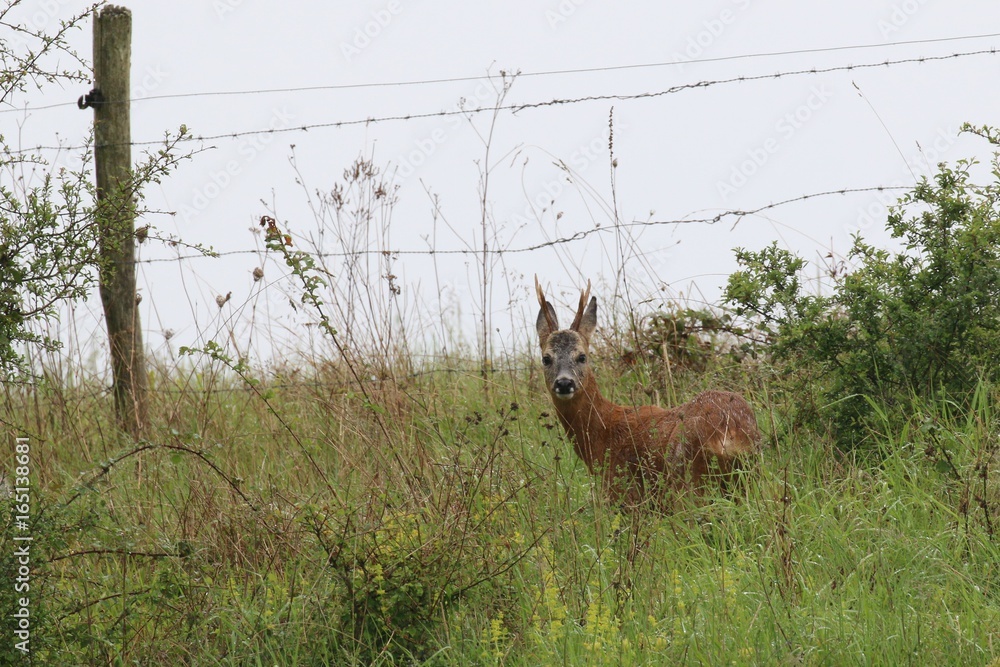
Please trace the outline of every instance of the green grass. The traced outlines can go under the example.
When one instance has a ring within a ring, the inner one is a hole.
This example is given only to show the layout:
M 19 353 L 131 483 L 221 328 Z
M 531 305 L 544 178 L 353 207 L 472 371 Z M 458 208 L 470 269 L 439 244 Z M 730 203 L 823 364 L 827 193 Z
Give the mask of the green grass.
M 758 377 L 678 376 L 672 388 L 682 399 L 711 384 L 724 384 L 750 395 L 770 443 L 741 493 L 678 503 L 672 514 L 624 513 L 606 503 L 563 435 L 533 371 L 496 372 L 487 385 L 474 373 L 436 369 L 415 376 L 359 386 L 333 366 L 308 378 L 276 377 L 253 388 L 223 372 L 159 373 L 153 380 L 153 423 L 148 443 L 130 444 L 115 432 L 110 398 L 93 386 L 71 389 L 52 384 L 23 392 L 9 386 L 0 415 L 9 437 L 27 434 L 32 445 L 33 506 L 32 655 L 37 664 L 126 665 L 673 665 L 996 665 L 1000 659 L 1000 552 L 994 532 L 1000 519 L 997 485 L 995 394 L 983 386 L 972 416 L 956 416 L 940 405 L 908 417 L 904 431 L 875 434 L 882 450 L 865 463 L 839 457 L 825 438 L 796 425 L 797 401 Z M 635 386 L 656 383 L 650 369 L 619 371 L 606 362 L 598 373 L 606 392 L 623 401 L 646 399 Z M 7 513 L 0 549 L 9 575 L 14 531 Z M 10 476 L 13 448 L 5 450 L 2 470 Z M 14 593 L 6 585 L 0 596 L 9 607 Z

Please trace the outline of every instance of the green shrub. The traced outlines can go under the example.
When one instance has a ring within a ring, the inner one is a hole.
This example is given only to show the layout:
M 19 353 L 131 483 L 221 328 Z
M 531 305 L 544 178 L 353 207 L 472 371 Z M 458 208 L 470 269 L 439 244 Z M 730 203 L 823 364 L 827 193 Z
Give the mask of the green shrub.
M 856 235 L 848 260 L 854 271 L 834 274 L 833 290 L 827 295 L 806 294 L 800 274 L 807 262 L 774 244 L 757 252 L 739 249 L 736 256 L 742 268 L 730 277 L 725 296 L 738 315 L 750 319 L 754 329 L 776 361 L 797 372 L 798 379 L 823 386 L 834 431 L 841 446 L 856 447 L 872 430 L 873 403 L 884 406 L 909 405 L 913 397 L 930 398 L 947 396 L 961 403 L 967 401 L 979 377 L 996 381 L 1000 375 L 1000 223 L 1000 156 L 992 160 L 994 182 L 982 186 L 972 183 L 970 173 L 975 161 L 961 161 L 953 168 L 942 164 L 932 181 L 925 178 L 890 210 L 886 228 L 904 245 L 898 253 L 875 248 Z M 974 131 L 992 141 L 996 138 L 986 128 Z

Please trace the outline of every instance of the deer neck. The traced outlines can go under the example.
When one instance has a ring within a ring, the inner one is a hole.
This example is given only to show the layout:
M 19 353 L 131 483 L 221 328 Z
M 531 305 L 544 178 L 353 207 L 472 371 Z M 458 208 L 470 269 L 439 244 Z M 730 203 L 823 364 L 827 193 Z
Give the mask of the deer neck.
M 585 463 L 592 474 L 596 465 L 603 464 L 607 452 L 608 428 L 611 422 L 610 415 L 616 406 L 601 395 L 593 374 L 586 376 L 581 389 L 572 399 L 566 400 L 553 397 L 555 407 L 560 420 L 573 443 L 575 452 Z

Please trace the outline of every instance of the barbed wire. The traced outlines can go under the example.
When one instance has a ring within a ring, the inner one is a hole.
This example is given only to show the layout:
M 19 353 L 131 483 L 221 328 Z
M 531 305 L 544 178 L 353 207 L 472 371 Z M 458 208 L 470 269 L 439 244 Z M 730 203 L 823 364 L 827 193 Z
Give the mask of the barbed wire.
M 676 93 L 687 90 L 734 83 L 744 83 L 772 79 L 868 69 L 947 60 L 982 55 L 995 55 L 997 51 L 996 47 L 977 51 L 959 53 L 937 56 L 925 56 L 856 65 L 846 65 L 795 70 L 763 75 L 741 76 L 674 86 L 665 90 L 627 95 L 598 95 L 561 99 L 512 106 L 515 113 L 522 110 L 595 101 L 628 101 L 653 98 Z
M 709 217 L 675 219 L 669 220 L 645 220 L 599 226 L 577 232 L 572 235 L 517 248 L 488 248 L 484 251 L 489 255 L 505 255 L 529 253 L 551 247 L 573 243 L 595 234 L 616 232 L 620 230 L 671 225 L 706 224 L 716 224 L 726 219 L 736 218 L 738 223 L 742 218 L 755 215 L 787 205 L 822 197 L 863 193 L 911 190 L 912 186 L 871 186 L 856 188 L 843 188 L 801 195 L 751 209 L 730 209 Z M 374 249 L 334 252 L 318 252 L 300 251 L 317 258 L 336 258 L 381 255 L 395 256 L 482 255 L 484 248 L 470 248 L 436 249 L 431 248 L 423 250 L 409 249 Z M 191 259 L 246 255 L 267 255 L 266 249 L 251 250 L 213 251 L 166 258 L 153 258 L 136 260 L 137 264 L 147 264 L 184 261 Z
M 949 60 L 986 55 L 996 55 L 997 48 L 986 49 L 935 56 L 922 56 L 870 63 L 842 65 L 820 68 L 815 67 L 760 75 L 745 75 L 678 85 L 662 90 L 631 94 L 592 95 L 527 103 L 485 106 L 462 109 L 372 117 L 301 125 L 289 127 L 239 131 L 208 135 L 193 135 L 182 138 L 183 142 L 199 141 L 206 142 L 224 139 L 237 139 L 251 136 L 274 135 L 323 129 L 458 116 L 466 116 L 507 111 L 514 113 L 546 107 L 567 105 L 598 101 L 630 101 L 654 98 L 679 93 L 684 91 L 738 83 L 750 83 L 766 80 L 852 71 Z M 44 150 L 67 151 L 88 149 L 87 145 L 43 146 L 4 152 L 10 156 Z M 161 140 L 130 142 L 126 145 L 139 147 L 164 145 Z
M 841 52 L 839 51 L 888 48 L 911 45 L 923 45 L 1000 37 L 1000 33 L 983 34 L 847 45 L 742 54 L 704 58 L 594 67 L 507 73 L 501 71 L 501 75 L 510 75 L 519 78 L 525 78 L 597 73 L 681 66 L 691 64 L 702 64 L 794 55 Z M 442 77 L 418 80 L 354 83 L 226 91 L 204 91 L 143 96 L 129 99 L 129 103 L 155 100 L 229 96 L 243 96 L 393 87 L 406 87 L 479 81 L 490 78 L 490 74 L 475 76 Z M 46 110 L 55 108 L 76 106 L 77 102 L 63 102 L 47 105 L 15 107 L 0 110 L 0 114 Z M 103 104 L 122 104 L 122 100 L 105 100 Z

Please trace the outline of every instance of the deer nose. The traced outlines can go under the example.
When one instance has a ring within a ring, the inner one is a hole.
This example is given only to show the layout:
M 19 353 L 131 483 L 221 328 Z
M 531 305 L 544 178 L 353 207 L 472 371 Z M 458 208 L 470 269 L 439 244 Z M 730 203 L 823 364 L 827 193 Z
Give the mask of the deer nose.
M 570 378 L 557 378 L 553 385 L 553 391 L 557 396 L 568 397 L 572 395 L 576 390 L 576 384 L 574 380 Z

